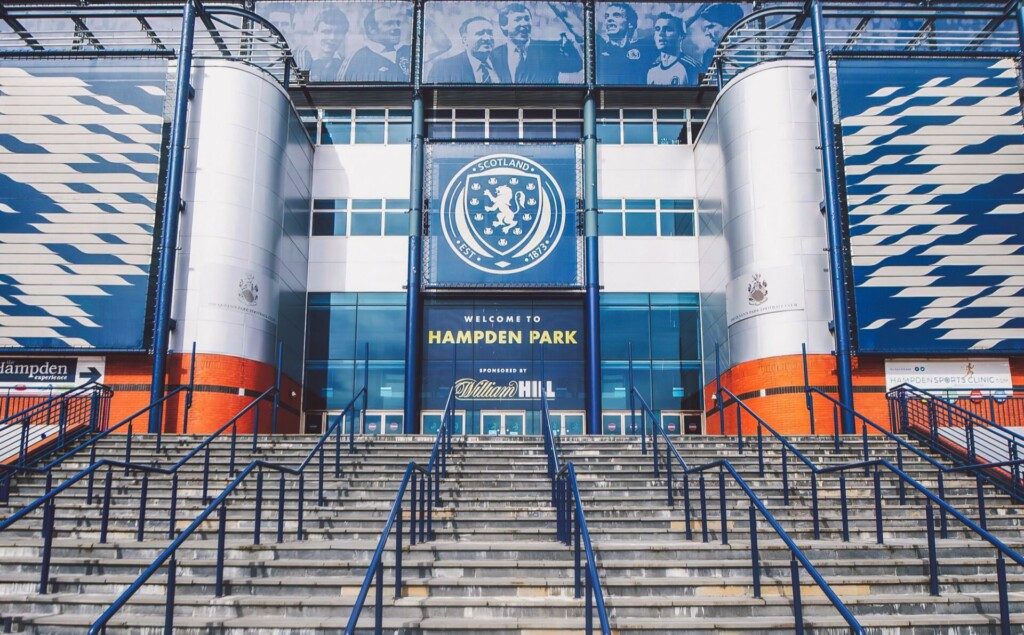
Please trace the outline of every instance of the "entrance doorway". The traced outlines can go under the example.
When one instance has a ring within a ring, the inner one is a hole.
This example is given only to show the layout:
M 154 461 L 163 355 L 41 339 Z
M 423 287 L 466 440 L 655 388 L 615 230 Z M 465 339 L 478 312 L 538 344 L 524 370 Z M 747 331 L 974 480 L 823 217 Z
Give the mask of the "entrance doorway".
M 421 415 L 421 433 L 425 435 L 436 436 L 441 424 L 443 415 L 443 411 L 424 411 Z M 458 410 L 453 412 L 451 431 L 453 435 L 463 435 L 465 432 L 465 410 Z
M 606 435 L 639 435 L 641 431 L 640 426 L 644 424 L 647 435 L 652 432 L 651 421 L 638 410 L 634 423 L 630 411 L 605 411 L 602 415 L 602 432 Z M 670 435 L 680 435 L 684 429 L 684 424 L 688 422 L 688 413 L 680 411 L 663 411 L 660 415 L 660 422 L 663 430 Z M 699 433 L 699 423 L 695 433 Z
M 553 435 L 583 435 L 585 427 L 585 416 L 583 412 L 579 411 L 554 411 L 549 413 L 549 421 Z
M 367 411 L 364 416 L 363 433 L 368 435 L 391 434 L 402 434 L 404 431 L 404 414 L 400 411 Z
M 520 436 L 525 433 L 525 411 L 480 411 L 481 429 L 482 435 L 497 435 Z

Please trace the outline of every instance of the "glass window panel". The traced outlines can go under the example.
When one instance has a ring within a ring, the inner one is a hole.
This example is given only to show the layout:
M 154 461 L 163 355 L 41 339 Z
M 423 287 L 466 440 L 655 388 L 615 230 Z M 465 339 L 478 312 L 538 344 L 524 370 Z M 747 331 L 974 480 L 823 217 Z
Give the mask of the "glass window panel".
M 538 121 L 529 121 L 523 123 L 523 138 L 528 139 L 539 139 L 543 140 L 552 138 L 553 130 L 552 124 L 549 120 L 544 122 Z
M 572 140 L 582 138 L 582 122 L 566 122 L 558 121 L 555 125 L 555 138 L 561 140 Z
M 657 115 L 660 120 L 686 120 L 686 109 L 657 109 Z
M 623 124 L 623 143 L 628 144 L 649 144 L 653 143 L 653 124 L 650 122 L 632 122 L 628 121 Z
M 381 199 L 352 199 L 352 209 L 357 210 L 377 210 L 381 209 Z
M 385 125 L 383 121 L 377 122 L 361 122 L 356 123 L 355 132 L 355 143 L 360 144 L 380 144 L 384 143 L 385 135 Z
M 625 199 L 625 209 L 630 210 L 652 210 L 656 209 L 656 201 L 653 199 Z
M 452 123 L 451 121 L 442 121 L 440 122 L 432 122 L 427 124 L 427 138 L 444 140 L 453 138 Z
M 313 143 L 318 143 L 317 135 L 319 128 L 319 123 L 315 120 L 309 121 L 302 123 Z
M 650 349 L 649 307 L 646 302 L 641 306 L 602 306 L 600 311 L 602 356 L 606 359 L 626 360 L 628 356 L 628 344 L 632 342 L 634 359 L 650 359 Z
M 411 109 L 390 109 L 388 112 L 388 116 L 389 120 L 393 121 L 397 119 L 411 119 L 412 113 Z
M 572 109 L 556 109 L 556 118 L 561 119 L 582 119 L 582 110 Z M 618 117 L 617 111 L 614 110 L 610 111 L 599 111 L 598 117 L 605 116 L 599 113 L 608 112 L 616 113 L 610 116 Z
M 702 120 L 706 119 L 709 112 L 708 110 L 691 110 L 691 119 L 696 120 Z
M 347 208 L 347 199 L 315 199 L 313 205 L 313 210 L 342 210 Z
M 651 331 L 653 359 L 666 360 L 694 360 L 698 358 L 699 320 L 697 311 L 692 308 L 684 308 L 660 306 L 650 308 Z
M 361 350 L 364 343 L 369 342 L 372 357 L 376 359 L 393 359 L 400 360 L 404 358 L 405 350 L 405 305 L 384 306 L 380 305 L 359 305 L 358 320 L 356 339 L 357 346 Z
M 628 364 L 624 361 L 617 362 L 605 362 L 601 363 L 602 375 L 602 407 L 606 410 L 628 410 L 628 387 L 629 383 Z M 633 376 L 635 387 L 644 395 L 650 395 L 650 363 L 634 361 Z M 639 415 L 637 419 L 638 429 L 640 419 Z M 628 414 L 624 419 L 629 422 Z
M 319 212 L 314 214 L 313 213 L 312 236 L 343 236 L 346 232 L 347 215 L 343 212 Z
M 611 210 L 621 210 L 623 202 L 622 199 L 599 199 L 598 203 L 598 207 L 600 211 Z
M 452 109 L 428 109 L 426 112 L 426 117 L 429 121 L 429 119 L 442 119 L 440 118 L 450 119 L 452 116 Z
M 600 236 L 622 236 L 623 232 L 623 226 L 622 213 L 618 212 L 603 212 L 598 215 L 598 232 Z
M 694 215 L 690 213 L 663 212 L 660 215 L 660 236 L 691 236 L 695 235 L 694 228 Z
M 327 145 L 334 144 L 349 144 L 351 141 L 351 123 L 339 123 L 325 122 L 322 127 L 321 144 Z
M 352 115 L 350 109 L 326 109 L 324 112 L 324 119 L 345 120 L 351 120 Z
M 695 209 L 694 200 L 692 199 L 660 199 L 660 206 L 662 210 L 691 210 Z
M 461 139 L 482 139 L 484 136 L 484 122 L 475 122 L 457 121 L 455 124 L 455 137 Z
M 403 236 L 408 235 L 408 212 L 390 212 L 384 214 L 384 235 L 389 236 Z
M 621 144 L 621 138 L 620 125 L 617 121 L 610 123 L 597 123 L 597 136 L 600 143 L 609 144 Z
M 653 111 L 644 109 L 627 109 L 623 111 L 623 119 L 628 120 L 649 120 L 653 119 Z
M 657 126 L 657 144 L 687 144 L 687 129 L 685 123 L 663 123 L 659 122 Z
M 516 121 L 511 122 L 505 121 L 494 121 L 492 120 L 490 124 L 490 138 L 499 139 L 519 139 L 519 123 Z
M 552 119 L 553 111 L 549 109 L 525 109 L 523 112 L 523 119 L 542 120 L 546 119 L 548 120 Z
M 699 390 L 699 373 L 694 370 L 671 364 L 655 363 L 651 373 L 652 385 L 652 400 L 651 407 L 655 410 L 680 410 L 687 409 L 686 404 L 692 397 L 696 397 Z
M 470 119 L 478 119 L 482 120 L 485 118 L 486 114 L 485 110 L 469 109 L 459 109 L 455 111 L 455 119 L 459 119 L 463 120 Z
M 656 213 L 634 212 L 625 214 L 625 236 L 657 236 L 657 230 Z
M 651 305 L 676 305 L 682 307 L 699 307 L 699 295 L 695 293 L 653 293 L 649 296 Z
M 690 124 L 690 137 L 691 143 L 695 142 L 703 126 L 703 122 L 694 122 Z
M 362 121 L 377 120 L 384 119 L 386 115 L 386 111 L 383 109 L 358 109 L 356 112 L 356 121 Z
M 601 298 L 602 304 L 606 303 L 610 305 L 641 305 L 644 307 L 649 306 L 651 294 L 643 293 L 602 293 Z
M 410 200 L 406 198 L 407 199 L 386 199 L 384 207 L 388 210 L 397 210 L 406 211 L 410 209 Z
M 403 363 L 399 361 L 375 361 L 371 359 L 369 367 L 369 383 L 368 408 L 375 409 L 401 410 L 403 406 L 404 376 Z M 362 366 L 360 362 L 358 372 L 362 373 Z
M 382 214 L 379 212 L 355 212 L 352 214 L 350 235 L 355 236 L 378 236 L 382 234 L 381 230 Z
M 510 119 L 519 120 L 519 111 L 516 109 L 492 109 L 489 114 L 492 121 L 498 119 Z
M 411 132 L 412 128 L 411 123 L 397 123 L 391 120 L 388 124 L 387 137 L 388 144 L 399 144 L 408 143 L 411 138 Z

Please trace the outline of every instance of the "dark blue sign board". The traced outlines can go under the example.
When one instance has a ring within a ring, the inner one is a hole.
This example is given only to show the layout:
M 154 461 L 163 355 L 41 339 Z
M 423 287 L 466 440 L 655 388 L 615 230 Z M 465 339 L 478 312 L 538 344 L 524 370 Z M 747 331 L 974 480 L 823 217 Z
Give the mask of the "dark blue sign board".
M 857 346 L 861 352 L 936 354 L 1019 353 L 1024 350 L 1024 318 L 1019 309 L 1024 300 L 1019 274 L 1024 249 L 1024 174 L 1020 169 L 1024 136 L 1016 59 L 879 60 L 839 60 L 837 67 L 839 115 L 841 119 Z M 984 103 L 985 116 L 964 116 L 964 107 Z
M 164 104 L 170 81 L 166 60 L 41 60 L 13 59 L 0 62 L 0 94 L 17 94 L 19 102 L 0 131 L 0 146 L 7 159 L 0 167 L 0 250 L 19 267 L 6 269 L 0 277 L 0 305 L 7 319 L 0 341 L 0 348 L 11 350 L 145 350 L 147 343 L 146 324 L 164 128 Z
M 595 63 L 597 84 L 608 86 L 698 86 L 700 75 L 707 71 L 717 47 L 726 31 L 752 10 L 751 3 L 713 2 L 700 3 L 688 2 L 662 3 L 638 2 L 597 2 L 596 7 Z
M 496 409 L 501 410 L 536 410 L 542 394 L 546 394 L 552 410 L 580 410 L 583 405 L 584 324 L 582 303 L 578 301 L 531 299 L 501 300 L 473 300 L 431 299 L 425 305 L 423 337 L 424 364 L 422 396 L 424 410 L 441 410 L 450 388 L 455 385 L 456 408 L 460 410 Z
M 429 211 L 424 253 L 424 286 L 436 288 L 573 288 L 583 285 L 580 252 L 582 247 L 577 224 L 577 206 L 579 182 L 579 147 L 575 144 L 453 144 L 430 144 L 427 156 Z
M 541 2 L 529 0 L 523 2 L 431 1 L 424 4 L 423 82 L 427 84 L 562 85 L 580 85 L 584 83 L 583 4 L 567 2 Z
M 370 83 L 401 84 L 411 82 L 413 2 L 388 0 L 371 2 L 362 0 L 322 1 L 298 1 L 289 2 L 257 2 L 256 10 L 281 31 L 291 48 L 298 67 L 309 72 L 310 81 L 314 83 Z

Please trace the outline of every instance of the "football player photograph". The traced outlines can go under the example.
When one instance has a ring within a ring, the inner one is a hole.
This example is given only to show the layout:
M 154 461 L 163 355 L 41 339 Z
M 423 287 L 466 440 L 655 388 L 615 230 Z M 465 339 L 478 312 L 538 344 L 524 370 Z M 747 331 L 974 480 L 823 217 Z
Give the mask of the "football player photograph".
M 679 86 L 696 85 L 699 73 L 695 65 L 682 55 L 681 45 L 685 30 L 682 19 L 678 16 L 663 11 L 656 16 L 653 27 L 654 40 L 657 56 L 647 73 L 647 85 L 662 85 Z
M 366 44 L 353 54 L 344 73 L 344 80 L 354 82 L 403 82 L 409 80 L 411 53 L 411 46 L 402 44 L 403 14 L 397 6 L 370 6 L 363 20 L 364 34 Z
M 515 1 L 503 5 L 498 14 L 498 25 L 507 39 L 506 43 L 495 48 L 493 57 L 503 61 L 510 73 L 513 84 L 557 84 L 561 73 L 573 73 L 583 69 L 583 59 L 575 43 L 575 37 L 562 31 L 559 40 L 543 40 L 533 39 L 533 16 L 529 6 Z
M 692 34 L 691 40 L 699 45 L 700 49 L 695 57 L 700 64 L 700 70 L 707 70 L 711 64 L 714 54 L 728 29 L 741 20 L 745 14 L 743 9 L 740 5 L 733 3 L 707 3 L 698 10 L 691 22 Z
M 622 2 L 604 4 L 603 16 L 599 18 L 602 32 L 596 42 L 597 68 L 601 83 L 612 85 L 645 84 L 647 80 L 647 73 L 653 63 L 656 54 L 652 40 L 637 38 L 638 13 L 630 4 Z
M 511 84 L 511 76 L 506 60 L 495 58 L 495 27 L 492 21 L 482 16 L 473 16 L 464 20 L 458 28 L 464 49 L 454 55 L 436 60 L 427 76 L 427 82 L 441 84 Z
M 335 6 L 328 6 L 318 15 L 309 46 L 296 61 L 300 67 L 309 69 L 310 80 L 316 82 L 334 82 L 343 80 L 346 58 L 346 39 L 349 29 L 349 22 L 345 13 Z

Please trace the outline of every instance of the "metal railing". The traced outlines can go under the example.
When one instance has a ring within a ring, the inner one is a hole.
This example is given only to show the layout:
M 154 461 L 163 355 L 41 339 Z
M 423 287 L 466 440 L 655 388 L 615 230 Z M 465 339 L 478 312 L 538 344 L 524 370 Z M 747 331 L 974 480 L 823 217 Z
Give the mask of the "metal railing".
M 870 2 L 824 2 L 822 6 L 825 44 L 832 55 L 868 55 L 878 57 L 940 55 L 952 57 L 1019 55 L 1020 43 L 1014 20 L 1013 3 L 991 3 L 987 6 L 975 3 L 898 7 L 898 3 Z M 726 31 L 702 80 L 704 86 L 721 88 L 730 80 L 745 70 L 761 63 L 782 59 L 812 59 L 814 49 L 808 9 L 810 2 L 788 7 L 777 6 L 754 12 L 742 19 Z M 896 20 L 915 21 L 915 28 L 894 27 L 887 23 Z
M 541 424 L 551 488 L 552 503 L 556 513 L 556 539 L 573 549 L 574 558 L 573 562 L 574 594 L 575 599 L 585 598 L 584 614 L 585 626 L 584 632 L 588 634 L 594 632 L 593 615 L 596 607 L 600 631 L 604 635 L 609 635 L 611 631 L 596 560 L 585 516 L 574 465 L 570 462 L 564 465 L 560 462 L 559 449 L 551 429 L 546 395 L 542 395 Z
M 907 442 L 852 410 L 853 416 L 863 421 L 861 438 L 864 460 L 829 466 L 819 466 L 729 390 L 718 383 L 715 387 L 720 413 L 724 413 L 727 395 L 736 408 L 737 444 L 740 455 L 746 450 L 743 433 L 744 413 L 757 424 L 756 440 L 759 476 L 765 477 L 764 440 L 762 430 L 766 430 L 782 445 L 781 460 L 783 503 L 789 505 L 791 495 L 787 454 L 792 454 L 807 468 L 810 480 L 811 515 L 815 540 L 821 539 L 821 524 L 819 498 L 819 476 L 838 473 L 838 483 L 842 541 L 850 542 L 849 499 L 846 473 L 852 470 L 862 471 L 862 475 L 871 477 L 876 544 L 885 544 L 881 468 L 896 476 L 899 506 L 906 506 L 908 486 L 924 495 L 929 565 L 929 587 L 931 596 L 940 596 L 934 515 L 938 506 L 940 538 L 946 539 L 949 535 L 948 520 L 950 516 L 997 549 L 996 573 L 1000 607 L 1001 632 L 1008 635 L 1010 626 L 1005 557 L 1024 566 L 1024 558 L 988 531 L 983 480 L 977 473 L 978 468 L 997 467 L 993 465 L 978 465 L 949 468 L 942 465 Z M 945 499 L 944 473 L 973 470 L 976 476 L 979 516 L 977 524 Z M 904 448 L 936 469 L 938 495 L 909 475 L 904 469 L 903 456 Z M 897 465 L 883 458 L 870 459 L 867 429 L 870 427 L 896 442 Z M 823 395 L 839 406 L 843 406 L 836 399 Z
M 375 585 L 374 632 L 379 635 L 383 632 L 384 552 L 391 533 L 395 529 L 395 563 L 394 598 L 401 597 L 403 572 L 402 565 L 405 494 L 409 489 L 409 525 L 408 536 L 410 546 L 434 540 L 433 519 L 433 508 L 441 505 L 440 480 L 448 474 L 448 460 L 452 450 L 452 419 L 454 412 L 454 387 L 449 392 L 440 426 L 434 441 L 427 465 L 423 466 L 411 460 L 407 465 L 397 491 L 387 520 L 382 530 L 345 628 L 346 635 L 354 634 L 371 585 Z
M 0 468 L 3 474 L 3 491 L 12 474 L 27 467 L 44 452 L 59 451 L 85 434 L 99 430 L 106 426 L 109 413 L 109 404 L 113 391 L 108 387 L 91 380 L 55 395 L 17 398 L 17 404 L 13 412 L 0 421 Z
M 318 486 L 316 504 L 323 507 L 326 503 L 324 489 L 325 459 L 328 437 L 334 435 L 334 474 L 337 479 L 341 476 L 341 424 L 366 390 L 364 385 L 324 432 L 305 458 L 295 467 L 259 459 L 254 460 L 240 470 L 230 483 L 176 536 L 176 492 L 177 478 L 175 474 L 171 494 L 170 516 L 167 535 L 172 541 L 93 623 L 88 632 L 92 635 L 102 633 L 110 620 L 156 572 L 165 566 L 167 571 L 164 633 L 173 633 L 177 570 L 177 551 L 213 513 L 217 513 L 217 542 L 214 593 L 216 597 L 224 596 L 224 565 L 226 550 L 226 529 L 229 497 L 255 472 L 255 506 L 253 514 L 253 545 L 261 544 L 263 530 L 264 472 L 275 472 L 279 474 L 276 539 L 279 544 L 284 541 L 286 475 L 297 477 L 297 518 L 296 539 L 304 540 L 305 482 L 306 471 L 314 458 L 318 456 L 317 469 Z M 230 473 L 234 474 L 234 456 L 235 438 L 233 433 Z M 109 498 L 110 475 L 108 471 L 105 500 Z M 204 502 L 206 498 L 207 475 L 204 471 Z M 145 499 L 146 485 L 144 480 L 141 498 Z M 145 509 L 142 501 L 139 509 Z
M 692 518 L 694 514 L 691 492 L 691 475 L 697 475 L 701 540 L 709 542 L 707 480 L 704 474 L 717 471 L 717 481 L 720 535 L 723 544 L 729 544 L 728 503 L 726 483 L 727 475 L 748 500 L 748 526 L 751 554 L 754 597 L 761 598 L 761 570 L 757 520 L 758 513 L 790 551 L 790 575 L 796 633 L 804 633 L 800 572 L 801 566 L 849 626 L 853 633 L 865 633 L 864 628 L 771 512 L 728 459 L 718 459 L 698 466 L 689 466 L 681 456 L 671 438 L 663 429 L 657 416 L 631 382 L 632 404 L 640 409 L 641 418 L 649 418 L 652 427 L 651 450 L 655 478 L 660 478 L 664 468 L 668 506 L 674 508 L 677 494 L 675 469 L 679 469 L 683 484 L 684 527 L 687 540 L 693 540 Z M 664 458 L 659 447 L 659 436 L 664 444 Z

